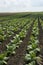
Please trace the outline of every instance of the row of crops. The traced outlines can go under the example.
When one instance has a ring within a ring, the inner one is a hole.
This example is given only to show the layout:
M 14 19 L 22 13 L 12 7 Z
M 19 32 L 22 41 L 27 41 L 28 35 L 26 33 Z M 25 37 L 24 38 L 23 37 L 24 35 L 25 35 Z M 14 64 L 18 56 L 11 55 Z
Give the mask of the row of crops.
M 43 65 L 43 58 L 42 60 L 43 56 L 43 54 L 41 57 L 40 52 L 41 51 L 39 45 L 39 39 L 38 38 L 39 34 L 38 21 L 39 20 L 36 20 L 33 27 L 31 36 L 30 37 L 30 41 L 28 43 L 27 50 L 26 48 L 26 53 L 24 61 L 25 61 L 24 65 Z M 43 22 L 40 18 L 39 22 L 40 21 L 42 29 L 43 29 Z M 43 36 L 43 35 L 42 34 L 42 36 Z M 41 38 L 40 37 L 40 39 L 41 39 Z M 43 46 L 42 45 L 42 47 L 43 47 Z M 43 51 L 42 50 L 42 52 L 43 52 Z
M 22 29 L 29 21 L 26 17 L 25 19 L 23 18 L 21 19 L 15 19 L 9 22 L 10 21 L 6 22 L 0 22 L 0 42 L 4 42 L 2 41 L 9 37 L 11 37 L 11 35 L 13 35 Z M 27 22 L 26 23 L 26 21 L 27 21 Z
M 0 54 L 0 64 L 3 65 L 3 64 L 8 64 L 6 63 L 6 60 L 8 60 L 9 59 L 9 57 L 11 54 L 15 54 L 16 52 L 15 53 L 16 49 L 18 49 L 19 48 L 19 46 L 21 44 L 21 42 L 23 42 L 23 40 L 26 37 L 27 32 L 32 22 L 31 20 L 34 20 L 34 18 L 31 18 L 31 19 L 26 18 L 24 19 L 24 18 L 21 18 L 21 19 L 14 19 L 11 21 L 10 22 L 8 21 L 8 22 L 0 22 L 0 45 L 2 45 L 2 48 L 3 48 L 3 44 L 5 45 L 3 42 L 5 41 L 6 39 L 10 38 L 13 35 L 13 37 L 8 44 L 6 44 L 6 49 L 4 50 L 4 52 L 2 52 L 2 49 L 1 52 L 0 52 L 1 54 Z M 17 33 L 19 33 L 17 34 Z M 15 35 L 16 34 L 16 35 Z M 5 43 L 6 43 L 6 42 Z
M 30 37 L 30 41 L 29 39 L 28 43 L 25 44 L 28 44 L 26 51 L 26 53 L 24 59 L 24 65 L 38 65 L 39 64 L 38 61 L 40 62 L 41 58 L 40 57 L 40 53 L 39 40 L 38 38 L 39 34 L 38 22 L 38 18 L 33 17 L 35 18 L 31 17 L 28 17 L 30 18 L 26 17 L 24 18 L 12 18 L 12 20 L 8 21 L 7 19 L 9 18 L 6 18 L 6 21 L 4 21 L 0 22 L 0 65 L 7 65 L 7 63 L 9 60 L 11 56 L 16 54 L 16 50 L 19 48 L 23 41 L 26 37 L 27 33 L 31 26 L 34 21 L 34 23 L 32 29 L 32 30 Z M 40 22 L 43 29 L 43 22 L 40 18 Z M 22 49 L 22 48 L 21 47 L 21 49 Z
M 39 29 L 38 28 L 38 24 L 37 20 L 36 20 L 33 27 L 32 33 L 30 37 L 30 42 L 29 40 L 28 44 L 26 52 L 27 51 L 25 58 L 25 65 L 37 65 L 37 60 L 40 61 L 37 59 L 40 59 L 39 55 L 40 51 L 40 48 L 38 46 L 39 41 L 38 40 Z
M 40 19 L 41 25 L 43 30 L 43 20 Z

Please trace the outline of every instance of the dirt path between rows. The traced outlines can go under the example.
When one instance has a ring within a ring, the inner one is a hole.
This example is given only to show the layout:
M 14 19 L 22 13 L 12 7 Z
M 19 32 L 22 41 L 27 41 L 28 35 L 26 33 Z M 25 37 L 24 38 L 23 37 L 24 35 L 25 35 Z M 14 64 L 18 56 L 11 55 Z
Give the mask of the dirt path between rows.
M 21 44 L 20 45 L 18 49 L 16 50 L 16 54 L 15 55 L 10 57 L 8 61 L 7 65 L 23 65 L 24 63 L 24 57 L 26 53 L 26 49 L 28 44 L 27 43 L 29 42 L 31 33 L 32 31 L 32 29 L 34 22 L 33 22 L 30 27 L 25 38 Z M 35 21 L 35 20 L 34 19 L 34 21 Z
M 39 33 L 39 42 L 40 52 L 40 56 L 42 59 L 39 63 L 39 64 L 43 65 L 43 30 L 41 25 L 39 17 L 38 16 L 38 21 Z

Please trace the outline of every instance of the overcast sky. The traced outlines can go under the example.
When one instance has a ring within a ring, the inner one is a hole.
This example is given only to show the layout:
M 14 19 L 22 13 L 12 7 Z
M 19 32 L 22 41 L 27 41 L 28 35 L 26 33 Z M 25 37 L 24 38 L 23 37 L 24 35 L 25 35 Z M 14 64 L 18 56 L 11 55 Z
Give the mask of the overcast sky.
M 29 11 L 43 11 L 43 0 L 0 0 L 0 12 L 16 12 Z

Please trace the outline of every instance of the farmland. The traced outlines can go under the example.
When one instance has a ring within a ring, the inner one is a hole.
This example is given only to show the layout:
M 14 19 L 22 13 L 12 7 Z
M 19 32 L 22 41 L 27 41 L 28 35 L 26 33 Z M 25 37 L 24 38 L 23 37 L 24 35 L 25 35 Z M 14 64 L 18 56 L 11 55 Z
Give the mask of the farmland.
M 43 65 L 43 13 L 38 13 L 34 12 L 36 13 L 21 13 L 9 14 L 5 14 L 1 15 L 0 13 L 0 65 Z

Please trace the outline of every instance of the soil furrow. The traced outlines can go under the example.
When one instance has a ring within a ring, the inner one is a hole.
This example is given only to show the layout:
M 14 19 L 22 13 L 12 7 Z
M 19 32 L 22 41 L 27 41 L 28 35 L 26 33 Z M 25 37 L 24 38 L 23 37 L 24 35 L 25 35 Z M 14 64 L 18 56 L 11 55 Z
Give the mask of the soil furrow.
M 42 65 L 43 65 L 43 32 L 40 21 L 39 17 L 38 16 L 38 21 L 39 33 L 39 41 L 40 53 L 42 60 L 38 63 Z

